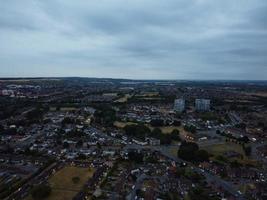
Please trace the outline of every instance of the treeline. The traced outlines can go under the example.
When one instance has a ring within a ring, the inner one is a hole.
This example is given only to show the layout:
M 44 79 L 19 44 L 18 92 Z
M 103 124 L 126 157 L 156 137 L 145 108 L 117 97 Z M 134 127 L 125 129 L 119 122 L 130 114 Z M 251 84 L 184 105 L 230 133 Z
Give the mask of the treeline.
M 228 138 L 229 141 L 235 142 L 241 144 L 248 143 L 250 141 L 248 137 L 247 136 L 239 137 L 235 137 L 234 135 L 225 133 L 226 132 L 222 132 L 219 130 L 217 130 L 216 133 L 217 134 L 225 137 Z
M 138 139 L 145 140 L 146 137 L 152 137 L 160 140 L 161 144 L 171 144 L 171 143 L 173 140 L 178 141 L 180 141 L 179 130 L 175 129 L 171 132 L 172 133 L 166 134 L 162 133 L 161 129 L 157 128 L 155 128 L 151 131 L 146 125 L 142 124 L 133 124 L 131 125 L 126 125 L 124 128 L 125 134 L 129 136 L 134 137 Z

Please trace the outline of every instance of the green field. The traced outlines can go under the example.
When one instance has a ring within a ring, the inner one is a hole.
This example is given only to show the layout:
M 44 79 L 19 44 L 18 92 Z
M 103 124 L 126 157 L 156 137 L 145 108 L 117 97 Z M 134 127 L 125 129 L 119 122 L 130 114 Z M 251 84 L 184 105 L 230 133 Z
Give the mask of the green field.
M 138 123 L 130 122 L 123 122 L 115 121 L 114 124 L 114 126 L 118 127 L 116 128 L 121 128 L 121 129 L 125 127 L 127 125 L 131 125 L 136 124 Z
M 53 175 L 51 177 L 48 181 L 52 189 L 52 191 L 50 195 L 46 200 L 72 200 L 73 197 L 81 190 L 83 186 L 86 182 L 88 180 L 91 178 L 94 172 L 94 169 L 88 168 L 84 168 L 71 166 L 67 166 L 57 172 Z M 74 183 L 72 180 L 73 177 L 79 177 L 79 180 L 80 179 L 78 183 Z M 25 199 L 28 200 L 33 200 L 31 199 L 33 198 L 29 197 Z
M 225 152 L 232 151 L 236 152 L 244 156 L 245 156 L 243 149 L 241 146 L 241 145 L 229 142 L 225 142 L 224 144 L 216 144 L 208 146 L 202 147 L 202 149 L 204 149 L 208 151 L 210 153 L 216 156 L 217 155 L 223 155 Z
M 66 111 L 65 112 L 71 111 L 75 111 L 79 109 L 78 108 L 72 107 L 60 107 L 60 111 L 64 111 L 62 112 Z M 50 107 L 49 111 L 50 110 L 51 111 L 55 111 L 58 109 L 55 107 Z
M 260 163 L 256 160 L 254 160 L 246 156 L 244 151 L 241 145 L 230 142 L 226 142 L 223 144 L 218 144 L 202 147 L 200 148 L 206 150 L 211 154 L 213 155 L 212 159 L 216 159 L 214 158 L 219 155 L 223 155 L 225 152 L 229 151 L 233 151 L 238 153 L 242 155 L 244 157 L 242 158 L 230 158 L 229 160 L 231 161 L 236 160 L 240 163 L 244 165 L 248 164 L 250 165 L 259 166 Z
M 178 127 L 179 126 L 165 126 L 161 127 L 157 127 L 161 129 L 162 133 L 167 134 L 171 133 L 174 129 L 178 129 L 180 131 L 180 135 L 182 139 L 185 139 L 185 136 L 189 134 L 190 133 L 186 132 L 182 126 Z M 122 122 L 116 121 L 115 123 L 114 121 L 114 126 L 118 127 L 119 128 L 123 128 L 127 125 L 137 124 L 138 123 L 130 122 Z M 151 129 L 149 130 L 153 130 L 155 128 L 147 124 L 145 125 Z
M 132 95 L 128 94 L 127 94 L 122 97 L 116 100 L 115 101 L 115 102 L 120 103 L 124 103 L 128 101 L 128 99 L 132 97 Z

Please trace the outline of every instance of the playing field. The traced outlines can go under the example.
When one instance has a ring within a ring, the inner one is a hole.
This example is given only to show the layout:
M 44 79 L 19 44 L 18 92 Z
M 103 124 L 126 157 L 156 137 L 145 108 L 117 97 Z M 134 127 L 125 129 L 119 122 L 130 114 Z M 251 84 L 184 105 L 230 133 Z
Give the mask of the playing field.
M 114 123 L 114 127 L 115 126 L 119 128 L 123 128 L 127 125 L 131 125 L 136 124 L 138 123 L 130 122 L 125 122 L 115 121 Z
M 52 191 L 50 195 L 46 200 L 72 200 L 73 197 L 81 190 L 83 186 L 86 182 L 88 180 L 91 178 L 94 172 L 94 169 L 88 168 L 84 168 L 71 166 L 67 166 L 57 172 L 53 175 L 51 177 L 48 181 L 52 189 Z M 75 184 L 72 179 L 74 177 L 79 177 L 79 181 Z M 32 200 L 32 198 L 30 197 L 26 199 L 28 200 Z
M 132 95 L 128 94 L 127 94 L 122 97 L 116 100 L 115 101 L 115 102 L 120 103 L 124 103 L 128 101 L 128 99 L 132 97 Z
M 74 111 L 78 110 L 78 108 L 72 107 L 60 107 L 60 111 L 66 112 L 70 111 Z M 50 107 L 50 111 L 55 111 L 58 109 L 55 107 Z
M 180 133 L 181 138 L 184 139 L 186 138 L 184 137 L 190 133 L 186 132 L 182 126 L 165 126 L 161 127 L 157 127 L 161 129 L 162 133 L 167 134 L 171 133 L 174 129 L 178 129 Z M 116 121 L 115 123 L 114 121 L 114 126 L 118 127 L 119 128 L 123 128 L 127 125 L 137 124 L 138 123 L 130 122 L 124 122 Z M 150 128 L 151 132 L 154 128 L 150 125 L 146 124 L 146 126 Z
M 203 147 L 202 149 L 204 149 L 208 151 L 210 153 L 214 155 L 223 155 L 225 152 L 232 151 L 236 152 L 244 156 L 245 156 L 244 153 L 243 149 L 242 149 L 241 145 L 229 142 L 225 142 L 224 144 L 216 144 L 208 146 Z

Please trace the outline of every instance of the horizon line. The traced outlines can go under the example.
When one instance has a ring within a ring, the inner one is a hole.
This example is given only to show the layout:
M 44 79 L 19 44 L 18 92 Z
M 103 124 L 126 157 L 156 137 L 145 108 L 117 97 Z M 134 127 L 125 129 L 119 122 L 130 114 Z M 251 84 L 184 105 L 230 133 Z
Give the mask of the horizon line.
M 59 78 L 57 79 L 72 78 L 78 78 L 97 79 L 107 79 L 118 80 L 143 81 L 251 81 L 262 82 L 266 82 L 267 80 L 259 79 L 219 79 L 191 79 L 193 78 L 185 79 L 146 79 L 128 78 L 120 78 L 102 77 L 97 77 L 79 76 L 8 76 L 6 77 L 0 77 L 0 80 L 4 80 L 21 79 L 52 79 Z

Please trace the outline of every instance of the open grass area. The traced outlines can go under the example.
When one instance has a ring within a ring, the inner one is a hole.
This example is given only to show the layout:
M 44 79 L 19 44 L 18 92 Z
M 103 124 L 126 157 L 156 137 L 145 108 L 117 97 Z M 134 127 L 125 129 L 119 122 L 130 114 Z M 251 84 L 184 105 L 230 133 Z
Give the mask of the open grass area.
M 62 188 L 68 190 L 68 189 L 73 190 L 77 190 L 79 191 L 88 179 L 93 176 L 94 171 L 93 169 L 77 167 L 69 166 L 62 169 L 55 174 L 50 178 L 49 182 L 52 188 Z M 72 178 L 74 177 L 78 177 L 81 179 L 80 180 L 77 184 L 73 183 Z
M 118 128 L 123 128 L 127 125 L 131 125 L 136 124 L 138 123 L 130 122 L 125 122 L 115 121 L 114 123 L 114 127 L 115 126 Z
M 62 112 L 66 111 L 65 112 L 71 111 L 75 111 L 79 109 L 78 108 L 72 107 L 60 107 L 60 111 L 64 111 Z M 50 107 L 50 111 L 55 111 L 58 109 L 55 107 Z
M 146 92 L 142 94 L 134 95 L 137 97 L 152 97 L 157 96 L 160 94 L 157 92 Z
M 157 127 L 161 129 L 162 133 L 167 134 L 171 133 L 174 129 L 178 129 L 180 131 L 180 135 L 182 139 L 185 139 L 185 136 L 189 134 L 187 131 L 186 132 L 182 126 L 164 126 L 162 127 Z M 114 126 L 118 127 L 119 128 L 123 128 L 127 125 L 137 124 L 138 123 L 130 122 L 124 122 L 116 121 L 115 123 L 114 121 Z M 148 127 L 149 127 L 151 131 L 155 128 L 148 124 L 145 125 Z
M 256 96 L 263 97 L 267 97 L 267 92 L 247 92 L 244 94 L 251 96 Z
M 184 131 L 182 127 L 172 126 L 165 126 L 161 127 L 157 127 L 160 128 L 162 132 L 166 134 L 171 133 L 174 129 L 178 129 L 180 132 L 183 131 Z M 113 123 L 115 124 L 114 125 L 119 128 L 123 128 L 127 125 L 137 124 L 138 123 L 130 122 L 122 122 L 117 121 Z M 153 130 L 155 127 L 150 126 L 152 125 L 147 124 L 145 125 L 151 129 L 149 130 Z
M 132 95 L 128 94 L 127 94 L 122 97 L 116 100 L 115 101 L 115 102 L 120 103 L 124 103 L 128 101 L 128 99 L 132 97 Z
M 173 147 L 168 147 L 170 148 L 166 149 L 166 152 L 168 152 L 168 154 L 174 157 L 177 157 L 177 155 L 179 147 L 177 146 L 171 146 Z
M 234 161 L 235 160 L 239 162 L 239 163 L 243 165 L 247 165 L 256 166 L 254 167 L 260 166 L 260 163 L 256 160 L 254 160 L 246 156 L 242 147 L 241 146 L 241 145 L 230 142 L 226 142 L 223 144 L 216 144 L 208 146 L 201 147 L 201 149 L 205 149 L 206 150 L 211 154 L 214 156 L 210 159 L 212 160 L 216 160 L 215 156 L 222 155 L 226 152 L 229 151 L 233 151 L 238 153 L 242 155 L 243 157 L 244 158 L 239 158 L 235 157 L 227 159 L 230 161 Z
M 176 129 L 180 131 L 180 135 L 182 135 L 182 136 L 187 134 L 189 133 L 185 131 L 182 126 L 177 127 L 179 126 L 163 126 L 165 127 L 160 127 L 161 131 L 166 134 L 168 134 L 172 132 L 172 131 Z
M 217 155 L 223 155 L 225 152 L 232 151 L 236 152 L 244 156 L 245 156 L 243 149 L 239 144 L 237 144 L 230 142 L 226 142 L 223 144 L 215 144 L 208 146 L 202 147 L 202 149 L 204 149 L 208 151 L 210 153 L 216 156 Z
M 81 190 L 83 186 L 86 182 L 88 180 L 91 178 L 94 172 L 94 169 L 90 168 L 84 168 L 71 166 L 67 166 L 55 173 L 48 181 L 52 189 L 52 191 L 50 195 L 46 200 L 72 200 L 73 197 Z M 74 177 L 79 177 L 79 181 L 75 184 L 72 179 Z M 31 196 L 25 200 L 32 200 Z
M 251 189 L 255 189 L 255 185 L 253 184 L 240 184 L 238 188 L 243 194 L 246 193 L 247 190 Z

